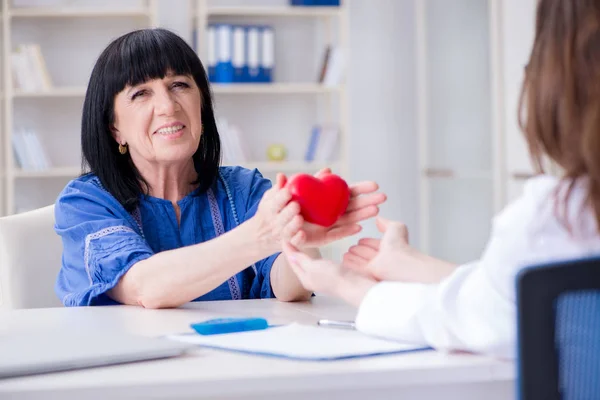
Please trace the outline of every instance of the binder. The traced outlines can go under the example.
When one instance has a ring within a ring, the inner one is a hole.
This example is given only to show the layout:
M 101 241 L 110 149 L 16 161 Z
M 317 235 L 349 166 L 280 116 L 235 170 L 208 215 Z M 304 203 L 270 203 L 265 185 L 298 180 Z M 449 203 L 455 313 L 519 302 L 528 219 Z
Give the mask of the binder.
M 310 162 L 314 161 L 316 151 L 318 146 L 321 133 L 321 126 L 314 126 L 312 130 L 307 149 L 305 155 L 305 161 Z
M 207 57 L 208 78 L 211 82 L 215 81 L 216 77 L 217 56 L 216 53 L 216 27 L 211 25 L 206 28 L 207 40 L 207 48 L 208 52 Z M 195 50 L 198 51 L 198 49 Z
M 216 49 L 217 61 L 215 69 L 215 77 L 214 82 L 223 83 L 229 83 L 233 82 L 234 72 L 232 61 L 232 26 L 227 24 L 219 24 L 215 26 L 216 28 Z
M 246 70 L 247 72 L 246 63 L 246 34 L 245 30 L 243 26 L 233 26 L 233 38 L 232 43 L 233 49 L 232 58 L 232 62 L 234 74 L 233 81 L 237 83 L 241 83 L 246 81 Z
M 265 83 L 271 83 L 273 80 L 274 56 L 274 32 L 272 27 L 268 26 L 263 26 L 261 29 L 261 37 L 260 48 L 261 56 L 259 72 L 260 76 L 259 81 Z
M 253 83 L 260 82 L 261 75 L 260 70 L 260 31 L 258 26 L 248 26 L 246 34 L 247 34 L 247 76 L 247 82 L 251 82 Z

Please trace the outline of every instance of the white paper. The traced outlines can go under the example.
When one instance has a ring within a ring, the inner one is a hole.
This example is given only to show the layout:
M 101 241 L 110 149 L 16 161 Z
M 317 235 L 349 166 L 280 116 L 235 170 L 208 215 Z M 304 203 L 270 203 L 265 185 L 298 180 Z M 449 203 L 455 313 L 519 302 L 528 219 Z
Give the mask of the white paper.
M 166 336 L 170 339 L 210 347 L 259 354 L 310 360 L 327 360 L 375 355 L 417 350 L 424 350 L 423 346 L 407 344 L 379 339 L 365 335 L 357 331 L 295 324 L 286 325 L 262 330 L 216 335 L 184 334 Z

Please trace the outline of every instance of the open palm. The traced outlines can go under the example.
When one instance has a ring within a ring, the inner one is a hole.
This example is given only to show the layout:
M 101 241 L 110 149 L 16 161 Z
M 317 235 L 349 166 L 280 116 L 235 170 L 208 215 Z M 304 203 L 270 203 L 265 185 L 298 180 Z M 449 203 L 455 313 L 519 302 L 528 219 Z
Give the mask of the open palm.
M 379 205 L 386 201 L 386 195 L 377 191 L 379 187 L 374 181 L 366 181 L 350 185 L 350 200 L 346 212 L 340 217 L 336 223 L 329 227 L 324 227 L 306 222 L 304 222 L 302 229 L 303 238 L 302 243 L 302 247 L 321 247 L 333 242 L 358 233 L 362 229 L 359 223 L 375 216 L 379 213 Z M 331 173 L 330 169 L 324 169 L 314 175 L 318 177 L 324 174 Z

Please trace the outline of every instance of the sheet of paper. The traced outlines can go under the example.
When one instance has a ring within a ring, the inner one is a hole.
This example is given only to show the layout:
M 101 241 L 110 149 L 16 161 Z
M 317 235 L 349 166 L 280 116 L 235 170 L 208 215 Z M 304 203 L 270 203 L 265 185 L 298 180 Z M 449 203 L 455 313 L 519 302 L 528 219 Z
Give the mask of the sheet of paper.
M 309 360 L 328 360 L 370 356 L 427 349 L 422 346 L 407 344 L 384 340 L 365 335 L 357 331 L 304 325 L 294 323 L 264 330 L 215 335 L 183 334 L 166 336 L 170 339 L 181 341 L 207 347 L 223 349 L 248 353 Z

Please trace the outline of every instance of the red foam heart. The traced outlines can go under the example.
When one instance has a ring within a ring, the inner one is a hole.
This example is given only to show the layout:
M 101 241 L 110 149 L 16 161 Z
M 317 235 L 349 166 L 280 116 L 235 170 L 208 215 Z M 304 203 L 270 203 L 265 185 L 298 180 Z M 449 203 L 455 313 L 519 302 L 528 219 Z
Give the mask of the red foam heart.
M 327 227 L 333 225 L 346 210 L 348 206 L 350 197 L 350 191 L 346 182 L 341 178 L 334 174 L 325 174 L 319 178 L 306 174 L 298 174 L 290 178 L 286 186 L 290 191 L 292 195 L 292 200 L 298 202 L 301 207 L 301 214 L 305 221 Z

